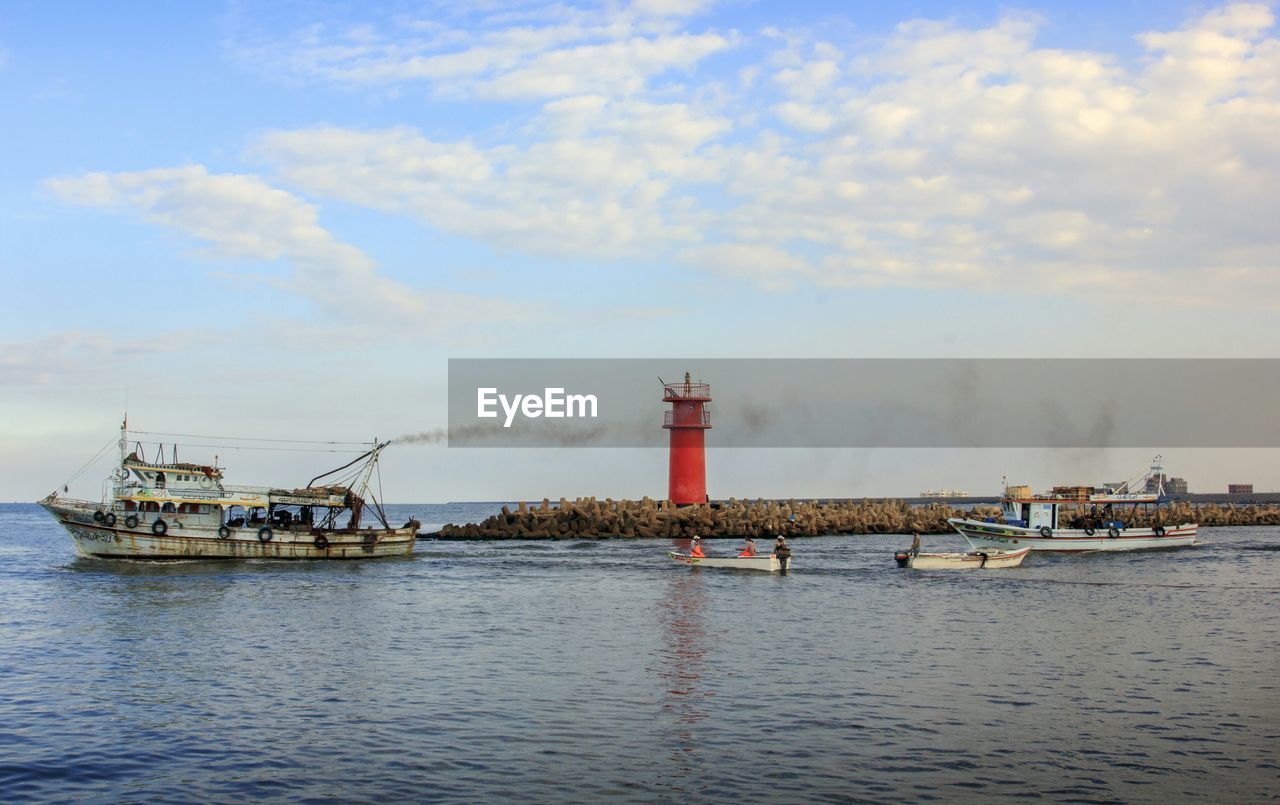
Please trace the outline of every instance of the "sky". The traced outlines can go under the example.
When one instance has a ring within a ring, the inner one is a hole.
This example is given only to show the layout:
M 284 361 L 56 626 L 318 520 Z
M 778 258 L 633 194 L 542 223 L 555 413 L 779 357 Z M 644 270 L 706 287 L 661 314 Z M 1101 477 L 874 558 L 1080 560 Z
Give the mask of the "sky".
M 672 376 L 717 357 L 1280 357 L 1280 37 L 1274 5 L 1146 2 L 848 4 L 645 0 L 629 3 L 88 3 L 11 1 L 0 7 L 0 143 L 0 270 L 8 303 L 0 323 L 0 499 L 34 500 L 58 486 L 115 434 L 126 409 L 133 428 L 159 432 L 350 441 L 425 431 L 444 425 L 449 358 L 672 358 Z M 994 493 L 1003 475 L 1036 485 L 1124 479 L 1143 467 L 1152 450 L 712 450 L 707 481 L 712 497 L 909 495 L 939 487 Z M 384 495 L 393 502 L 665 496 L 666 456 L 662 450 L 468 450 L 430 445 L 391 447 L 383 458 Z M 1224 491 L 1228 481 L 1280 489 L 1277 450 L 1165 450 L 1165 464 L 1199 491 Z M 327 453 L 218 450 L 230 482 L 289 484 L 346 460 Z M 1247 389 L 1167 389 L 1160 396 L 1247 393 Z

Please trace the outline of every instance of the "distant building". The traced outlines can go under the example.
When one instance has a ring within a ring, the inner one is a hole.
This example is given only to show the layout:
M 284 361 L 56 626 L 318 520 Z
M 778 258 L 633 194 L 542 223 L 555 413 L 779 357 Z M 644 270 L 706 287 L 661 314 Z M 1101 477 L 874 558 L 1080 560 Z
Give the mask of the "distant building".
M 1254 490 L 1252 484 L 1228 484 L 1228 494 L 1252 494 Z
M 1170 477 L 1161 473 L 1157 473 L 1146 479 L 1145 492 L 1151 494 L 1158 493 L 1162 486 L 1164 494 L 1187 494 L 1188 486 L 1185 479 Z

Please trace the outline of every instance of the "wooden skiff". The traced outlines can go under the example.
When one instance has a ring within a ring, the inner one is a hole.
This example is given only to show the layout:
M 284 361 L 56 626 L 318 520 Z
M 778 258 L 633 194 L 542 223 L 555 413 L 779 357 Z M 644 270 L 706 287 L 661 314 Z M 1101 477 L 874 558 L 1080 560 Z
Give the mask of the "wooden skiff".
M 961 569 L 1006 568 L 1019 566 L 1030 550 L 1030 546 L 1010 551 L 992 549 L 962 553 L 924 553 L 912 554 L 908 551 L 900 551 L 895 554 L 895 559 L 899 567 L 918 569 Z
M 782 569 L 781 564 L 776 556 L 763 554 L 752 557 L 696 557 L 668 550 L 667 555 L 674 561 L 696 567 L 723 568 L 750 570 L 769 572 L 778 572 Z

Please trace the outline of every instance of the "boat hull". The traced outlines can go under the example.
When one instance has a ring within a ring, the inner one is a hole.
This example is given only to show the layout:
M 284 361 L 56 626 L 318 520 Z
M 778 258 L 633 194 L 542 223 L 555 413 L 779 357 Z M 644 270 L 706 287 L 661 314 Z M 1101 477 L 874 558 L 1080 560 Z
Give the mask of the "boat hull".
M 217 526 L 183 525 L 180 516 L 169 520 L 167 533 L 154 535 L 148 522 L 142 522 L 135 528 L 128 528 L 121 517 L 114 526 L 94 521 L 93 513 L 97 508 L 70 502 L 45 502 L 40 504 L 54 516 L 70 535 L 77 555 L 87 558 L 150 560 L 267 559 L 358 559 L 411 555 L 416 541 L 417 526 L 394 529 L 369 529 L 318 531 L 273 528 L 270 541 L 259 540 L 257 526 L 231 529 L 228 538 L 220 538 Z
M 674 561 L 695 567 L 724 568 L 770 572 L 780 572 L 782 568 L 781 563 L 775 555 L 760 555 L 753 557 L 695 557 L 670 551 L 666 554 Z
M 1101 530 L 1091 535 L 1082 529 L 1059 529 L 1052 532 L 1052 536 L 1046 537 L 1037 529 L 951 517 L 948 522 L 975 550 L 992 549 L 1014 550 L 1025 546 L 1035 551 L 1070 552 L 1089 552 L 1096 551 L 1115 552 L 1193 546 L 1197 537 L 1198 524 L 1184 524 L 1168 527 L 1161 535 L 1151 528 L 1132 528 L 1120 530 L 1113 537 L 1108 530 Z
M 907 551 L 894 556 L 901 567 L 924 570 L 952 570 L 1010 568 L 1019 566 L 1031 550 L 1028 546 L 1013 550 L 990 549 L 965 553 L 923 553 L 912 555 Z

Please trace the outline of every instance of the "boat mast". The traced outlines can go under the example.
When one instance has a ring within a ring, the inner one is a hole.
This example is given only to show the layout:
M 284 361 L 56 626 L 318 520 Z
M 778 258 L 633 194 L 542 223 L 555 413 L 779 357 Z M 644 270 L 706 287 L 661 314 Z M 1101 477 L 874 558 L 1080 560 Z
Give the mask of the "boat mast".
M 372 474 L 377 467 L 381 450 L 391 443 L 389 441 L 380 443 L 375 437 L 372 448 L 369 452 L 369 457 L 363 468 L 356 490 L 356 495 L 359 500 L 364 501 L 369 497 L 368 487 Z M 386 520 L 385 514 L 382 509 L 382 502 L 374 498 L 375 513 L 385 528 L 390 527 Z M 358 527 L 359 512 L 353 509 L 353 515 L 352 528 Z
M 119 444 L 119 458 L 115 472 L 113 472 L 113 477 L 115 481 L 113 492 L 113 496 L 117 497 L 122 493 L 124 484 L 128 476 L 128 472 L 124 466 L 126 455 L 126 447 L 128 439 L 127 434 L 127 410 L 122 421 Z

